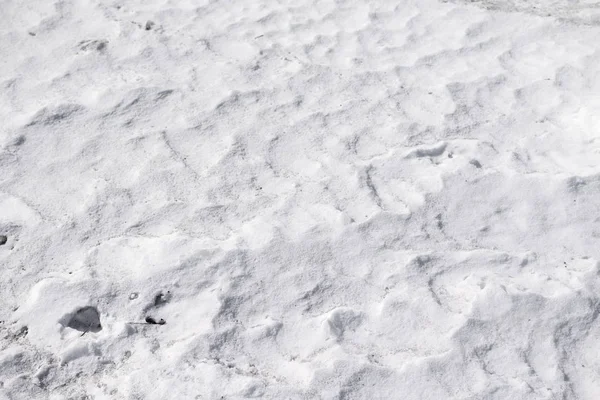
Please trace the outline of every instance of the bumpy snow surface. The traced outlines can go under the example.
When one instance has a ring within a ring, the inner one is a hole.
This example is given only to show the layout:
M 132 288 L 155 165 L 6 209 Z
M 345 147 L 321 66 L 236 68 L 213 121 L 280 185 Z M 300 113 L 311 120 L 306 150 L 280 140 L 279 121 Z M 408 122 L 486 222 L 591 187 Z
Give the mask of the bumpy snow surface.
M 41 1 L 3 0 L 0 11 L 0 399 L 411 399 L 600 399 L 600 5 L 582 1 L 282 0 Z

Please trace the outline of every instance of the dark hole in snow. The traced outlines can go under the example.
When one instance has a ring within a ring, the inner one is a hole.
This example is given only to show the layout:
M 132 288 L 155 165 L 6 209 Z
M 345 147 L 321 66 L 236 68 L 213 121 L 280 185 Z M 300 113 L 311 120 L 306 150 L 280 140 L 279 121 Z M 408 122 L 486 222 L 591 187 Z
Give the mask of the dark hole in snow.
M 171 294 L 169 290 L 166 294 L 162 293 L 162 292 L 157 294 L 154 299 L 154 305 L 155 307 L 159 307 L 167 303 L 170 300 Z
M 25 136 L 21 135 L 17 137 L 13 143 L 16 146 L 20 146 L 24 144 L 26 140 Z
M 95 307 L 87 306 L 77 310 L 74 313 L 65 315 L 60 322 L 62 325 L 82 332 L 98 332 L 102 330 L 99 313 Z
M 27 326 L 24 326 L 13 336 L 17 339 L 23 338 L 23 337 L 27 336 L 29 330 Z

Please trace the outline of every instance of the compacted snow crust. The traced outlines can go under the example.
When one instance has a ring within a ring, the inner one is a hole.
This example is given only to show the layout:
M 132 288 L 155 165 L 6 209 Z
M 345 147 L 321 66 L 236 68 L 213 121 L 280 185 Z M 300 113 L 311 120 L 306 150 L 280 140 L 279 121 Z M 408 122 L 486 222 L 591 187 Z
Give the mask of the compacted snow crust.
M 0 13 L 0 399 L 419 399 L 599 399 L 600 387 L 600 11 L 593 1 L 507 1 L 223 0 L 41 1 L 3 0 Z

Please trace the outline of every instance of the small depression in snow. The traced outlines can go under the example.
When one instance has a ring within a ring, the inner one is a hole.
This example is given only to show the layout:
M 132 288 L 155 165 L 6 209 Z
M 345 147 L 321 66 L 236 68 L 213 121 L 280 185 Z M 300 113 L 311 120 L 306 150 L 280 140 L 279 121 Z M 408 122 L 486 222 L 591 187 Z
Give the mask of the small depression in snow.
M 61 318 L 60 323 L 64 326 L 83 332 L 98 332 L 102 330 L 102 327 L 100 321 L 100 316 L 98 311 L 95 307 L 89 306 L 77 309 L 74 313 L 67 314 Z

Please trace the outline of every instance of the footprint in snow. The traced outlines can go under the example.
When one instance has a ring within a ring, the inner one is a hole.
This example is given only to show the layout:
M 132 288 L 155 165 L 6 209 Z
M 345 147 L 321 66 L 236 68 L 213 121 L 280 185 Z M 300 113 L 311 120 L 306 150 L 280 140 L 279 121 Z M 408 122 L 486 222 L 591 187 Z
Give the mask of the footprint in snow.
M 86 307 L 80 308 L 73 313 L 67 314 L 60 319 L 59 323 L 65 327 L 77 330 L 84 333 L 91 332 L 96 333 L 102 330 L 102 327 L 100 321 L 100 316 L 98 311 L 95 307 L 87 306 Z

